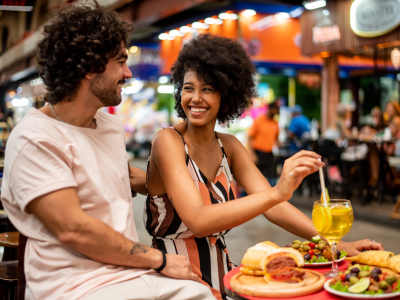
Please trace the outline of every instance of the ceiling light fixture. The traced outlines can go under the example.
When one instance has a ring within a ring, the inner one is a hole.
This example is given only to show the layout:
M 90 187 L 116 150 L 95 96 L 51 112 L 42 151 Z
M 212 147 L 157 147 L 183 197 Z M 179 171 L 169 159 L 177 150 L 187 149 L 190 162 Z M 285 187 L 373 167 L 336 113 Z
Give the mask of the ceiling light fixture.
M 326 6 L 326 1 L 324 0 L 316 0 L 312 1 L 305 1 L 303 2 L 303 6 L 308 10 L 312 10 L 324 7 Z
M 236 20 L 238 17 L 238 15 L 234 13 L 226 12 L 222 13 L 221 13 L 218 15 L 220 19 L 225 20 Z
M 256 15 L 256 11 L 253 9 L 247 9 L 243 10 L 240 14 L 242 15 L 240 16 L 247 17 L 251 17 L 255 15 Z

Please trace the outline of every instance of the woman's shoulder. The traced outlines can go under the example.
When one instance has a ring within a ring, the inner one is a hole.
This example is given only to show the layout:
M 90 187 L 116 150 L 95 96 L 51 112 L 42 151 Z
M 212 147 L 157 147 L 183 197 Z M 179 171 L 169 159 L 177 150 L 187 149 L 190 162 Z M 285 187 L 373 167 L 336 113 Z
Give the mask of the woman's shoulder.
M 228 154 L 232 155 L 238 147 L 244 146 L 242 144 L 234 135 L 225 133 L 221 133 L 217 132 L 217 136 L 220 140 L 222 144 L 224 149 L 227 153 Z
M 183 140 L 181 135 L 179 131 L 178 131 L 173 127 L 167 127 L 169 128 L 164 128 L 159 130 L 156 134 L 153 140 L 152 147 L 155 148 L 159 147 L 165 149 L 163 150 L 168 150 L 169 148 L 167 147 L 175 147 L 183 145 Z

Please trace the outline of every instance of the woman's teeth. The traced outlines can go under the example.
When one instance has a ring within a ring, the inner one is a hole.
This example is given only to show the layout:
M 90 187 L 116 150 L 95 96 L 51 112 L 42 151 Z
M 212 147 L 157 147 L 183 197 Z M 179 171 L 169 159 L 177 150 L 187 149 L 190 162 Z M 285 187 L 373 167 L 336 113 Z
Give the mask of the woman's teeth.
M 207 110 L 204 108 L 196 108 L 192 107 L 191 110 L 191 111 L 196 112 L 203 112 Z

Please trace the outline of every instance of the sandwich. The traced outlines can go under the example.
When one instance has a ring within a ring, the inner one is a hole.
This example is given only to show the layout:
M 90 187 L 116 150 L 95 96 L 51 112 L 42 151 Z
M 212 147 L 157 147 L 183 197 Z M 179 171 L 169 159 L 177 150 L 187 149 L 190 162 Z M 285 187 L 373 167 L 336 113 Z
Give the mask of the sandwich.
M 264 297 L 290 297 L 306 295 L 313 293 L 321 289 L 325 280 L 323 275 L 317 272 L 310 270 L 306 270 L 301 268 L 304 264 L 304 259 L 300 252 L 290 247 L 281 247 L 271 242 L 262 242 L 247 249 L 242 259 L 241 263 L 240 272 L 237 272 L 230 280 L 230 285 L 233 291 L 244 295 Z
M 354 261 L 358 263 L 377 266 L 382 267 L 390 268 L 390 261 L 392 256 L 394 256 L 394 253 L 389 251 L 377 250 L 371 250 L 367 251 L 364 251 L 359 254 L 358 255 L 346 258 L 346 259 L 350 261 Z
M 243 274 L 257 276 L 264 276 L 265 281 L 273 280 L 289 282 L 296 282 L 301 281 L 304 274 L 304 272 L 298 269 L 300 267 L 304 265 L 304 259 L 300 252 L 290 247 L 280 247 L 273 243 L 269 242 L 263 242 L 249 248 L 246 252 L 242 259 L 240 271 Z
M 363 264 L 376 266 L 390 269 L 395 272 L 400 273 L 400 254 L 396 255 L 395 256 L 393 252 L 380 250 L 368 250 L 370 251 L 365 251 L 355 256 L 346 258 L 348 260 Z
M 272 252 L 279 248 L 279 246 L 272 242 L 266 241 L 257 244 L 247 249 L 242 259 L 241 264 L 240 271 L 242 274 L 260 276 L 264 276 L 264 271 L 261 262 L 267 254 Z

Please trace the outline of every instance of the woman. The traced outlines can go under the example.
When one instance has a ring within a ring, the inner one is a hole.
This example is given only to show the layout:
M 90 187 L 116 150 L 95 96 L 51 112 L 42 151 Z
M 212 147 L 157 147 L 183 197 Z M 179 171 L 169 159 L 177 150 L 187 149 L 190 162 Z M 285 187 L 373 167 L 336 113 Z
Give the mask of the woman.
M 146 205 L 146 228 L 153 237 L 153 245 L 169 253 L 180 253 L 188 256 L 194 269 L 205 283 L 212 287 L 215 296 L 220 299 L 225 297 L 222 280 L 223 276 L 231 267 L 223 235 L 230 229 L 263 213 L 268 219 L 291 232 L 308 239 L 317 234 L 310 219 L 287 202 L 304 177 L 314 172 L 323 165 L 318 154 L 308 151 L 301 151 L 285 161 L 280 179 L 276 185 L 272 188 L 251 160 L 246 149 L 234 136 L 215 132 L 214 128 L 217 120 L 221 122 L 228 121 L 239 115 L 250 102 L 254 92 L 253 65 L 243 49 L 239 44 L 229 39 L 207 35 L 201 35 L 187 43 L 181 51 L 172 71 L 172 78 L 176 88 L 176 110 L 185 121 L 175 127 L 161 130 L 154 139 L 147 171 L 147 186 L 149 193 Z M 245 189 L 248 196 L 236 199 L 236 182 Z M 356 246 L 365 245 L 366 241 L 360 242 Z

